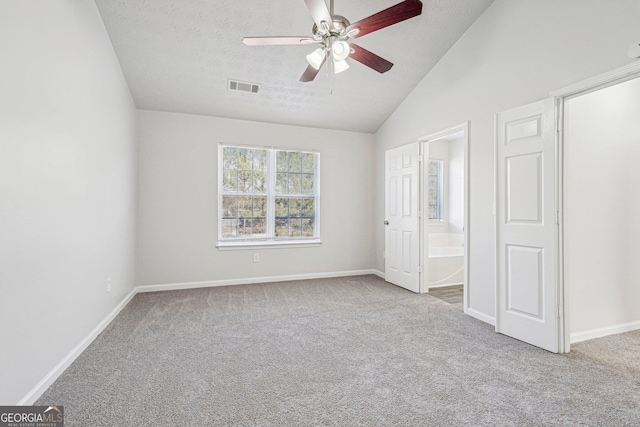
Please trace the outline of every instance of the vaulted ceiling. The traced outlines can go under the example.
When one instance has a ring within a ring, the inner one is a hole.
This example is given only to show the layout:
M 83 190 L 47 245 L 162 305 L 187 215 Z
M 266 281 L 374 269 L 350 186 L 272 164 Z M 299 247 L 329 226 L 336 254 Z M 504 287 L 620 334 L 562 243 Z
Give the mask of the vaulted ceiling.
M 374 133 L 411 91 L 494 0 L 424 0 L 422 15 L 358 38 L 359 45 L 395 64 L 386 74 L 380 74 L 349 58 L 351 68 L 341 74 L 331 75 L 324 68 L 313 82 L 303 83 L 298 80 L 308 65 L 305 56 L 315 49 L 315 45 L 254 47 L 244 46 L 241 39 L 246 36 L 309 36 L 314 22 L 303 0 L 95 0 L 138 108 L 267 122 Z M 335 12 L 354 22 L 395 4 L 401 0 L 335 0 Z M 228 78 L 262 85 L 257 95 L 228 90 Z

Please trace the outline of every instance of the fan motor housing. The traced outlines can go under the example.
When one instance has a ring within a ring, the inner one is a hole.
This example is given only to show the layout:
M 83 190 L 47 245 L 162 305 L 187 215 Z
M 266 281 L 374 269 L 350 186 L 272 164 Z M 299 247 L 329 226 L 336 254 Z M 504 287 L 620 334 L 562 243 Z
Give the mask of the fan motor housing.
M 346 37 L 347 31 L 347 27 L 349 27 L 350 23 L 345 17 L 338 15 L 333 15 L 332 18 L 333 24 L 333 28 L 328 31 L 328 32 L 320 28 L 315 23 L 312 29 L 313 37 L 317 40 L 323 40 L 329 37 Z

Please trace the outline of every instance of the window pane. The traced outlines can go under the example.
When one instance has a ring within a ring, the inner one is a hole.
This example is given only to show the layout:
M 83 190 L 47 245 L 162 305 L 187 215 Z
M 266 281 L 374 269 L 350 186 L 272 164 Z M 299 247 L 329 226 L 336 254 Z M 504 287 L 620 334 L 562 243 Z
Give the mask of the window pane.
M 295 152 L 289 152 L 289 171 L 292 172 L 300 173 L 302 170 L 302 164 L 301 153 Z
M 282 217 L 286 218 L 289 216 L 288 205 L 289 199 L 285 198 L 276 198 L 275 201 L 275 213 L 276 217 Z
M 222 220 L 222 236 L 225 237 L 235 237 L 237 234 L 237 220 L 235 219 L 226 219 Z
M 314 205 L 315 201 L 316 200 L 307 198 L 305 199 L 301 199 L 300 204 L 300 215 L 301 217 L 312 218 L 314 217 Z
M 288 219 L 277 219 L 275 225 L 276 238 L 277 237 L 284 237 L 288 236 L 288 223 L 289 223 Z
M 233 196 L 223 196 L 222 201 L 222 218 L 237 218 L 238 214 L 237 197 Z
M 239 220 L 238 221 L 238 234 L 241 235 L 245 236 L 253 234 L 252 233 L 252 220 L 250 219 L 241 219 Z
M 238 197 L 238 218 L 250 218 L 253 216 L 252 213 L 253 206 L 252 205 L 252 199 L 249 197 Z
M 266 171 L 267 169 L 267 155 L 266 150 L 253 150 L 253 170 L 256 171 Z
M 302 237 L 313 237 L 314 233 L 314 231 L 313 220 L 309 219 L 302 219 L 301 222 L 301 233 Z
M 288 153 L 285 151 L 278 151 L 277 154 L 277 162 L 276 160 L 277 165 L 276 166 L 277 172 L 287 172 L 288 170 Z
M 291 219 L 290 222 L 290 234 L 288 234 L 292 237 L 300 237 L 301 235 L 301 220 L 299 219 Z
M 305 173 L 312 173 L 312 175 L 315 171 L 315 166 L 314 155 L 310 153 L 303 153 L 302 156 L 302 172 Z
M 287 193 L 290 194 L 300 194 L 301 192 L 301 174 L 297 173 L 290 173 L 289 176 L 289 184 Z
M 299 215 L 299 200 L 297 199 L 289 199 L 289 216 L 293 218 L 294 217 L 298 217 Z
M 252 171 L 242 170 L 238 172 L 238 191 L 243 192 L 251 192 L 252 184 Z
M 243 148 L 240 148 L 236 150 L 238 151 L 237 160 L 237 169 L 252 170 L 252 150 Z
M 302 177 L 301 192 L 299 193 L 304 194 L 314 194 L 314 175 L 312 174 L 303 174 Z
M 223 169 L 237 169 L 238 157 L 238 149 L 234 147 L 224 147 L 223 152 L 224 161 L 223 162 Z
M 267 190 L 266 183 L 267 176 L 265 172 L 258 171 L 253 173 L 253 187 L 252 191 L 255 193 L 266 193 Z
M 259 217 L 263 218 L 266 217 L 266 198 L 259 198 L 257 197 L 253 199 L 253 211 L 252 215 L 254 218 Z
M 259 219 L 254 219 L 253 222 L 253 234 L 256 235 L 262 235 L 266 234 L 266 221 L 263 217 Z
M 276 194 L 282 194 L 287 193 L 288 181 L 288 177 L 287 173 L 277 173 L 276 178 L 275 190 Z
M 237 171 L 233 170 L 225 170 L 223 173 L 223 191 L 237 191 Z

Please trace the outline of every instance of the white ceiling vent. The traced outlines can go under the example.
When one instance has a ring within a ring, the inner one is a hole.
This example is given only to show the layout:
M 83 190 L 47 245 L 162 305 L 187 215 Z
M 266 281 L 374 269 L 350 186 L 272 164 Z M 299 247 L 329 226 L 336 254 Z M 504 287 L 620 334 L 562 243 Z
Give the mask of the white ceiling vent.
M 237 91 L 257 94 L 259 92 L 260 86 L 259 84 L 244 82 L 232 80 L 228 80 L 228 89 L 233 91 Z

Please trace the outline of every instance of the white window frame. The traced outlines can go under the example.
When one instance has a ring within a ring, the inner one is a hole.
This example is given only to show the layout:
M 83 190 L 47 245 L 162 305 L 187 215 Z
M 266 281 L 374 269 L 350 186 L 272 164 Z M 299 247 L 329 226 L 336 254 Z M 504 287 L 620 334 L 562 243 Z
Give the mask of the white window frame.
M 237 250 L 263 247 L 268 248 L 313 247 L 321 245 L 320 232 L 320 152 L 315 150 L 251 145 L 247 144 L 218 143 L 218 204 L 217 208 L 218 224 L 218 238 L 216 247 L 220 250 Z M 222 238 L 222 199 L 224 195 L 231 195 L 223 191 L 223 184 L 224 162 L 223 151 L 225 147 L 230 147 L 263 150 L 267 150 L 267 180 L 266 225 L 267 237 L 244 237 Z M 313 154 L 315 162 L 314 187 L 314 237 L 300 237 L 296 238 L 275 236 L 276 216 L 275 199 L 280 196 L 295 198 L 309 196 L 302 194 L 276 194 L 275 189 L 276 185 L 277 161 L 277 151 L 297 152 Z

